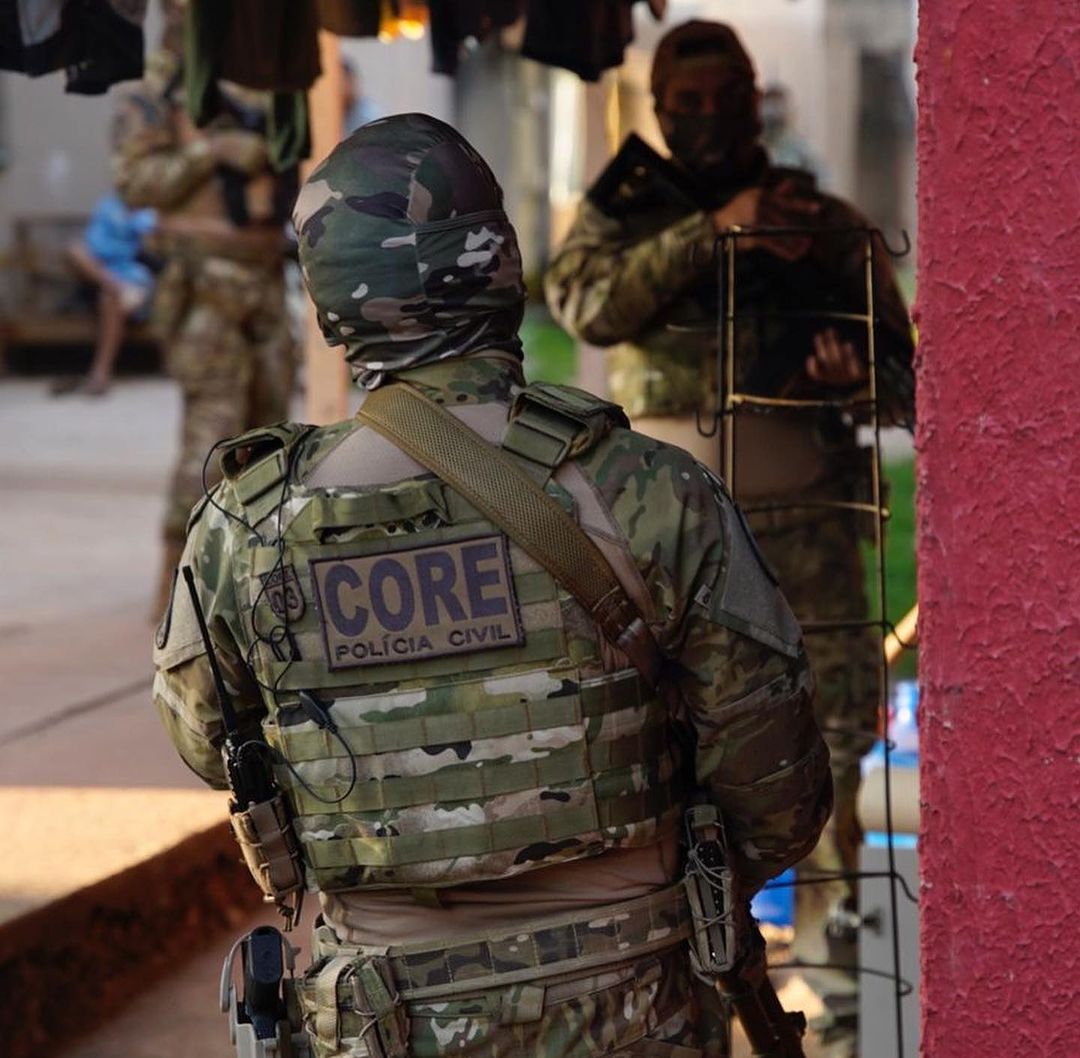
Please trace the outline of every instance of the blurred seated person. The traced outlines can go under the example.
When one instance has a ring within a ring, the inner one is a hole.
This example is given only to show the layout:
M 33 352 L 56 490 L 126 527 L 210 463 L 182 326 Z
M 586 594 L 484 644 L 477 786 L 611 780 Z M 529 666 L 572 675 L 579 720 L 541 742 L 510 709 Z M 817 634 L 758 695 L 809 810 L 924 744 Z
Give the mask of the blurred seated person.
M 94 396 L 104 394 L 109 388 L 127 321 L 148 309 L 155 279 L 142 254 L 143 239 L 158 226 L 157 211 L 149 208 L 130 210 L 116 193 L 112 192 L 101 199 L 92 213 L 82 238 L 68 247 L 67 257 L 81 278 L 98 287 L 98 332 L 93 358 L 87 375 L 59 378 L 53 386 L 53 394 L 81 393 Z

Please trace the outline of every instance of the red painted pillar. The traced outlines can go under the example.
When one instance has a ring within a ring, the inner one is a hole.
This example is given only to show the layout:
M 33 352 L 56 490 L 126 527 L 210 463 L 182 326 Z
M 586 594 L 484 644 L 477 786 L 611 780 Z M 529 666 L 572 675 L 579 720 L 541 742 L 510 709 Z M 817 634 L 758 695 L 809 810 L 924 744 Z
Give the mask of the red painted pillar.
M 923 1054 L 932 1058 L 1059 1058 L 1080 1052 L 1080 332 L 1080 5 L 1059 0 L 920 0 L 919 72 L 919 530 L 922 711 L 922 895 Z

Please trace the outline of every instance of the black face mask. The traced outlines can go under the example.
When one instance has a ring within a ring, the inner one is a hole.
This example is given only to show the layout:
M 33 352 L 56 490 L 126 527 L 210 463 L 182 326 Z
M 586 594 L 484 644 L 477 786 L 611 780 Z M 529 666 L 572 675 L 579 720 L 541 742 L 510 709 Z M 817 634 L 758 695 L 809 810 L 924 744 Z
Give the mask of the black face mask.
M 662 133 L 674 157 L 700 182 L 707 184 L 733 184 L 755 176 L 757 167 L 757 153 L 753 148 L 762 128 L 753 110 L 746 110 L 737 115 L 728 113 L 708 115 L 657 111 Z

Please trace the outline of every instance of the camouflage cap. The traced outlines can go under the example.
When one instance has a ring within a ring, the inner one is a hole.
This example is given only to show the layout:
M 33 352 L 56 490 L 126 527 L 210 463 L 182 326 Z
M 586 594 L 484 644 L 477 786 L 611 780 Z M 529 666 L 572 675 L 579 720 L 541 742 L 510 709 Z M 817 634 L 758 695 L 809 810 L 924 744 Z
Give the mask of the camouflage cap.
M 517 333 L 522 318 L 525 292 L 515 231 L 502 208 L 502 191 L 486 163 L 461 135 L 445 123 L 424 114 L 404 114 L 370 122 L 348 137 L 312 172 L 299 194 L 293 217 L 298 236 L 300 265 L 325 337 L 331 345 L 342 345 L 359 384 L 372 389 L 389 373 L 482 350 L 497 349 L 522 355 Z
M 685 63 L 707 60 L 729 65 L 735 72 L 743 74 L 753 83 L 756 76 L 752 60 L 739 38 L 731 27 L 722 23 L 704 20 L 690 20 L 671 29 L 659 42 L 654 54 L 651 75 L 651 92 L 657 100 L 661 99 L 668 79 L 676 69 Z

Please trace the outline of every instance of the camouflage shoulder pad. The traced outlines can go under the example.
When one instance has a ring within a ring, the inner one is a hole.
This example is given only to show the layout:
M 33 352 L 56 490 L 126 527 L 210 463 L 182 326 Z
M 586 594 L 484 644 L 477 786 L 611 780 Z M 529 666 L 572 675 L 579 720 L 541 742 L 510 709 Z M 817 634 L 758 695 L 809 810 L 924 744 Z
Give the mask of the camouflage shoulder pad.
M 510 425 L 502 441 L 502 447 L 508 451 L 549 469 L 554 469 L 569 458 L 575 458 L 595 447 L 614 427 L 629 427 L 629 422 L 621 407 L 578 388 L 544 383 L 534 383 L 519 391 L 510 412 Z
M 178 566 L 174 572 L 169 602 L 154 637 L 153 664 L 158 671 L 167 671 L 187 661 L 206 653 L 206 645 L 202 638 L 190 597 Z M 186 559 L 181 559 L 182 566 Z
M 255 429 L 223 443 L 221 447 L 220 461 L 224 477 L 231 482 L 238 501 L 246 507 L 284 480 L 291 446 L 309 431 L 311 427 L 288 422 Z
M 725 554 L 723 583 L 706 598 L 697 601 L 709 610 L 712 620 L 791 657 L 798 656 L 802 636 L 801 629 L 779 587 L 777 577 L 760 550 L 742 512 L 719 478 L 705 470 L 715 487 L 723 512 L 725 527 Z

